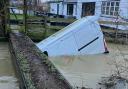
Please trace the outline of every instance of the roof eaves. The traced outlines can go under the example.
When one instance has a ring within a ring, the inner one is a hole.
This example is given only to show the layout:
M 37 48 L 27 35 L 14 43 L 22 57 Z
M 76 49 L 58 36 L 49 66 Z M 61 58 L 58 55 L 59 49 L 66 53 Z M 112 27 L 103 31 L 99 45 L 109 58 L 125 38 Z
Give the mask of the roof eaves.
M 63 2 L 63 0 L 57 0 L 59 1 L 54 0 L 52 1 L 48 1 L 48 3 L 56 3 Z

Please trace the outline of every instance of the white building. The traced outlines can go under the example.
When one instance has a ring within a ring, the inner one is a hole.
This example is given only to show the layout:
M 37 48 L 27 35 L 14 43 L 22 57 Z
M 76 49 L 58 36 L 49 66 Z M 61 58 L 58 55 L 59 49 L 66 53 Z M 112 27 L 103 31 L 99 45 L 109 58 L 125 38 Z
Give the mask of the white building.
M 126 18 L 124 19 L 128 18 L 128 14 L 127 16 L 128 10 L 128 0 L 51 0 L 50 2 L 49 0 L 50 6 L 50 13 L 62 15 L 67 16 L 74 16 L 78 18 L 80 18 L 84 16 L 93 15 L 101 15 L 103 17 L 117 17 L 117 15 L 119 15 L 124 18 Z
M 117 17 L 118 16 L 125 19 L 128 19 L 128 0 L 109 0 L 105 2 L 102 2 L 101 9 L 101 16 L 106 17 Z
M 78 19 L 82 17 L 92 15 L 96 15 L 100 16 L 100 21 L 107 21 L 116 23 L 114 22 L 118 21 L 128 23 L 128 0 L 51 0 L 50 2 L 49 0 L 50 6 L 50 13 L 56 14 L 63 15 L 66 17 L 76 17 Z M 128 26 L 124 26 L 122 25 L 118 27 L 120 28 L 119 29 L 127 30 L 128 28 Z M 106 26 L 112 27 L 116 28 L 118 26 L 114 25 L 108 24 Z
M 127 26 L 128 22 L 128 0 L 110 0 L 102 2 L 101 9 L 101 14 L 100 21 L 106 21 L 111 23 L 109 24 L 110 23 L 106 24 L 101 24 L 108 27 L 117 28 L 117 25 L 116 24 L 112 24 L 111 22 L 115 23 L 116 22 L 123 23 L 125 24 L 120 24 L 118 25 L 118 29 L 124 30 L 128 30 L 128 24 Z
M 100 15 L 101 13 L 101 9 L 102 1 L 107 1 L 105 0 L 61 0 L 55 1 L 57 0 L 51 0 L 53 1 L 49 1 L 50 5 L 50 13 L 51 13 L 67 16 L 73 16 L 77 18 L 80 18 L 85 16 L 94 15 Z

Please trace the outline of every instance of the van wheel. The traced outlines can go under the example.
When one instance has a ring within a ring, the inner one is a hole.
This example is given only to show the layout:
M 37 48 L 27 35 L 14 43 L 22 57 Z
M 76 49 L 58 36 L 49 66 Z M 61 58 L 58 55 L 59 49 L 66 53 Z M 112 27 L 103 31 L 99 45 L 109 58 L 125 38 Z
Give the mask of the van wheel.
M 48 52 L 46 51 L 42 52 L 47 56 L 48 56 Z

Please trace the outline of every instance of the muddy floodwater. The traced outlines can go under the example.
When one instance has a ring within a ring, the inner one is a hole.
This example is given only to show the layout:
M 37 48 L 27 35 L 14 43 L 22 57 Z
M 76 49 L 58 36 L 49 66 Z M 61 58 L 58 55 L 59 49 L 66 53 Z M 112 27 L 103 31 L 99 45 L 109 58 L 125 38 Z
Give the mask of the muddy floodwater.
M 9 47 L 7 42 L 0 42 L 0 89 L 19 89 L 18 86 L 17 78 L 15 76 L 14 67 L 13 69 L 11 58 L 8 47 Z
M 99 83 L 101 82 L 102 78 L 117 74 L 118 69 L 122 74 L 120 75 L 127 77 L 128 73 L 124 71 L 122 73 L 122 70 L 126 70 L 121 67 L 122 66 L 126 66 L 124 67 L 128 68 L 128 46 L 126 45 L 122 45 L 118 44 L 108 43 L 108 47 L 110 52 L 109 54 L 103 54 L 93 55 L 75 56 L 69 56 L 53 57 L 49 58 L 58 69 L 69 82 L 75 89 L 80 89 L 80 87 L 84 87 L 96 89 L 99 89 Z

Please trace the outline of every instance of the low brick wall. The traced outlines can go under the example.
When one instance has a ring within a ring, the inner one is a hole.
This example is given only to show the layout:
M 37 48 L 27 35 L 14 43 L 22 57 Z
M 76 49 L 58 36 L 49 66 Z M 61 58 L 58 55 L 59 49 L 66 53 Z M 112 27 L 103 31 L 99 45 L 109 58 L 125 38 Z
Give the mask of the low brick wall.
M 47 56 L 46 56 L 39 50 L 31 39 L 27 36 L 23 34 L 19 33 L 17 34 L 11 33 L 10 36 L 10 43 L 12 46 L 13 51 L 14 49 L 14 53 L 16 58 L 15 60 L 19 68 L 20 69 L 16 71 L 20 71 L 21 77 L 23 78 L 24 84 L 26 88 L 27 89 L 72 89 L 72 87 L 65 79 L 55 67 L 51 62 L 51 61 L 48 60 Z

